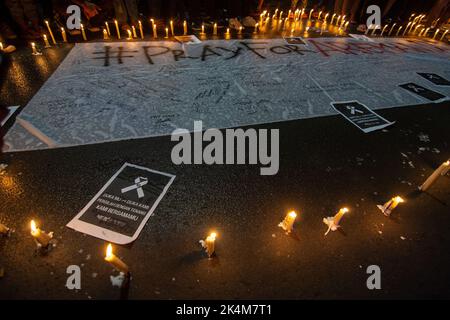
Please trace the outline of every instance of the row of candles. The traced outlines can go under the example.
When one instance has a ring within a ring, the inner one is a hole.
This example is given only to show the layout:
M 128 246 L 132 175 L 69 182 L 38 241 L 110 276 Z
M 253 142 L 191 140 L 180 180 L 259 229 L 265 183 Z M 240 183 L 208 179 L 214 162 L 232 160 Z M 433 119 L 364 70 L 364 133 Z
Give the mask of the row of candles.
M 253 34 L 264 33 L 270 31 L 283 31 L 290 30 L 291 37 L 298 31 L 303 29 L 303 18 L 305 15 L 305 9 L 289 10 L 284 18 L 283 11 L 276 10 L 272 16 L 267 10 L 261 13 L 259 21 L 255 24 Z M 411 34 L 416 35 L 418 31 L 418 37 L 426 37 L 432 28 L 421 24 L 426 15 L 422 14 L 417 16 L 414 13 L 410 18 L 408 24 L 405 26 L 395 23 L 391 25 L 385 25 L 382 29 L 380 25 L 370 25 L 365 32 L 367 36 L 372 29 L 371 35 L 374 36 L 377 30 L 381 30 L 380 37 L 384 34 L 397 36 Z M 341 15 L 326 13 L 320 11 L 317 16 L 315 26 L 321 28 L 321 34 L 326 30 L 335 32 L 338 34 L 346 31 L 350 22 L 346 20 L 346 15 Z M 138 20 L 138 27 L 133 26 L 127 30 L 127 41 L 138 38 L 138 29 L 140 38 L 144 39 L 145 36 L 142 22 Z M 174 22 L 170 19 L 169 27 L 165 27 L 165 39 L 175 36 Z M 112 35 L 111 27 L 107 21 L 104 22 L 103 35 L 104 40 L 110 40 Z M 306 20 L 305 32 L 307 33 L 311 27 L 314 9 L 311 9 Z M 55 46 L 57 43 L 51 27 L 49 21 L 45 19 L 45 23 L 52 41 Z M 114 27 L 117 39 L 121 40 L 122 36 L 118 21 L 114 19 Z M 158 38 L 158 28 L 154 19 L 150 19 L 153 33 L 153 38 Z M 80 27 L 83 40 L 87 42 L 87 37 L 84 25 L 82 23 Z M 61 36 L 64 42 L 68 42 L 66 30 L 61 26 Z M 188 35 L 188 30 L 187 21 L 183 20 L 183 35 Z M 43 36 L 45 47 L 50 47 L 50 41 L 45 33 Z M 204 38 L 206 34 L 205 24 L 201 24 L 201 29 L 200 36 Z M 214 23 L 212 33 L 216 37 L 218 34 L 218 28 L 217 23 Z M 230 28 L 226 28 L 225 38 L 229 39 L 231 35 Z M 33 54 L 38 55 L 35 43 L 31 43 Z M 434 41 L 441 30 L 437 28 L 432 38 Z M 441 42 L 450 30 L 445 30 L 440 38 Z M 236 33 L 242 34 L 243 27 L 241 26 Z M 0 51 L 3 45 L 0 43 Z
M 53 232 L 48 233 L 38 227 L 33 219 L 30 224 L 31 234 L 39 249 L 47 249 L 51 244 L 53 237 Z M 428 190 L 441 176 L 445 176 L 450 171 L 450 161 L 446 161 L 439 166 L 426 180 L 418 189 L 424 191 Z M 109 263 L 117 270 L 125 274 L 129 274 L 129 267 L 118 257 L 114 255 L 112 245 L 108 244 L 106 251 L 105 260 Z M 323 218 L 323 222 L 328 228 L 324 235 L 326 235 L 331 231 L 335 231 L 340 227 L 340 223 L 345 214 L 349 212 L 349 208 L 343 207 L 334 216 Z M 203 240 L 199 241 L 207 254 L 208 258 L 212 258 L 215 253 L 215 243 L 217 236 L 217 232 L 212 232 Z M 392 212 L 399 204 L 405 202 L 401 196 L 395 196 L 384 204 L 377 206 L 385 216 L 390 216 Z M 279 225 L 288 235 L 293 231 L 297 215 L 296 211 L 290 211 Z M 11 229 L 0 223 L 0 234 L 6 235 L 10 233 Z
M 382 29 L 380 25 L 370 25 L 364 34 L 368 35 L 371 29 L 374 36 L 377 30 L 381 30 L 380 37 L 388 30 L 387 35 L 390 36 L 394 34 L 397 36 L 401 35 L 403 36 L 407 35 L 412 34 L 413 36 L 417 34 L 420 37 L 426 37 L 431 29 L 431 27 L 427 27 L 421 22 L 425 18 L 424 14 L 416 16 L 412 14 L 406 26 L 394 23 L 390 26 L 386 24 Z M 434 33 L 432 39 L 435 40 L 441 30 L 437 28 Z M 439 40 L 442 41 L 450 30 L 445 30 L 442 34 Z M 397 27 L 396 33 L 395 31 L 394 33 L 396 25 Z

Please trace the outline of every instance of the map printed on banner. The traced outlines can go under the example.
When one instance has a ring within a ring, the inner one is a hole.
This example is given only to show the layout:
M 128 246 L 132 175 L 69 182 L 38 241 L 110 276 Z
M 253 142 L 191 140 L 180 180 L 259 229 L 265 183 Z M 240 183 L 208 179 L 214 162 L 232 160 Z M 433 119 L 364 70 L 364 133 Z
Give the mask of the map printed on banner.
M 365 133 L 368 133 L 377 130 L 382 129 L 395 123 L 396 122 L 391 122 L 385 119 L 371 110 L 366 106 L 357 101 L 349 101 L 347 102 L 335 102 L 331 103 L 332 107 L 349 121 L 356 126 Z
M 434 73 L 418 73 L 419 75 L 433 83 L 433 84 L 443 86 L 450 86 L 450 81 Z
M 424 87 L 414 83 L 405 83 L 407 84 L 398 85 L 401 87 L 406 90 L 427 100 L 435 102 L 441 102 L 445 100 L 446 100 L 446 96 L 443 95 L 437 92 Z
M 87 205 L 82 209 L 80 213 L 67 224 L 68 227 L 110 242 L 121 244 L 127 244 L 136 240 L 148 220 L 165 194 L 175 178 L 173 175 L 152 170 L 147 168 L 125 163 L 103 187 Z

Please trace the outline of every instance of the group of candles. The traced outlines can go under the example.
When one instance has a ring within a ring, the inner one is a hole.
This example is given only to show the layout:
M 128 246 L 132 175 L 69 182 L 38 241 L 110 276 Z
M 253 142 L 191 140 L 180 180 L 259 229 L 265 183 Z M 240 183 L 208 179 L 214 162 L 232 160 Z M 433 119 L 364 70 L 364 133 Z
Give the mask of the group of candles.
M 38 227 L 35 221 L 31 219 L 30 226 L 30 233 L 39 249 L 48 249 L 51 245 L 53 238 L 53 232 L 48 233 Z M 439 166 L 426 180 L 418 189 L 424 191 L 428 190 L 441 176 L 445 176 L 450 171 L 450 161 L 446 161 Z M 126 263 L 114 254 L 112 245 L 109 243 L 106 249 L 105 260 L 109 263 L 117 270 L 125 275 L 129 275 L 130 270 Z M 326 235 L 331 231 L 335 231 L 340 227 L 340 223 L 343 217 L 350 210 L 345 207 L 339 210 L 334 216 L 323 218 L 323 222 L 328 228 L 324 235 Z M 208 258 L 212 258 L 215 253 L 215 243 L 217 236 L 217 232 L 211 232 L 205 239 L 199 241 L 207 254 Z M 404 202 L 403 198 L 399 196 L 395 196 L 383 205 L 377 206 L 385 216 L 390 216 L 392 212 L 399 204 Z M 292 232 L 298 215 L 295 211 L 290 211 L 279 225 L 288 235 Z M 7 235 L 11 232 L 10 228 L 0 223 L 0 235 Z
M 375 35 L 376 30 L 381 30 L 380 36 L 383 36 L 386 30 L 389 30 L 386 35 L 391 36 L 393 33 L 396 36 L 403 36 L 411 34 L 414 36 L 425 37 L 427 36 L 432 27 L 427 27 L 421 22 L 425 18 L 425 14 L 418 15 L 412 14 L 409 19 L 409 21 L 406 26 L 402 25 L 397 25 L 397 23 L 393 23 L 392 26 L 385 25 L 382 29 L 380 25 L 370 25 L 364 34 L 368 35 L 371 29 L 372 31 L 371 35 Z M 432 39 L 435 40 L 441 30 L 438 27 L 433 34 Z M 449 30 L 445 30 L 442 34 L 438 40 L 443 41 Z M 396 25 L 397 27 L 396 33 L 395 30 Z
M 305 8 L 302 9 L 290 10 L 284 16 L 284 12 L 276 9 L 272 16 L 266 9 L 259 17 L 259 21 L 255 24 L 253 34 L 263 33 L 263 34 L 271 30 L 274 31 L 290 32 L 290 36 L 294 36 L 299 31 L 304 30 L 305 37 L 313 24 L 312 22 L 314 9 L 309 10 L 309 14 L 305 14 Z M 426 37 L 432 28 L 421 23 L 426 16 L 423 14 L 416 16 L 412 14 L 406 27 L 393 22 L 392 26 L 385 25 L 382 29 L 380 25 L 372 25 L 364 32 L 367 36 L 372 29 L 371 35 L 375 35 L 376 30 L 381 30 L 381 36 L 386 33 L 390 37 L 394 32 L 395 36 L 411 34 L 421 37 Z M 337 34 L 341 34 L 347 30 L 349 23 L 346 19 L 346 15 L 341 15 L 326 13 L 319 11 L 313 27 L 320 28 L 321 34 L 326 30 Z M 131 29 L 126 30 L 127 40 L 138 39 L 137 29 L 139 29 L 139 38 L 144 39 L 144 29 L 142 21 L 138 21 L 138 26 L 132 26 Z M 165 26 L 165 39 L 175 36 L 174 22 L 170 19 L 169 26 Z M 107 20 L 103 29 L 103 40 L 111 40 L 112 32 Z M 151 26 L 153 34 L 153 38 L 158 38 L 158 27 L 154 19 L 150 19 Z M 51 27 L 48 20 L 44 20 L 53 44 L 57 44 Z M 117 39 L 121 40 L 122 36 L 118 21 L 114 20 L 115 31 Z M 67 35 L 64 27 L 61 27 L 61 35 L 63 42 L 67 42 Z M 80 24 L 83 41 L 87 41 L 87 36 L 83 24 Z M 188 35 L 188 30 L 187 21 L 183 20 L 183 35 Z M 51 47 L 48 37 L 45 33 L 43 36 L 45 47 Z M 205 25 L 202 23 L 200 35 L 203 39 L 206 35 Z M 214 23 L 212 33 L 214 36 L 218 36 L 217 27 L 217 23 Z M 35 43 L 31 44 L 34 55 L 39 55 Z M 441 30 L 437 27 L 432 38 L 434 41 Z M 226 40 L 230 38 L 230 28 L 226 28 L 225 36 Z M 442 41 L 449 30 L 445 30 L 439 39 Z M 237 31 L 239 35 L 242 33 L 243 27 L 241 26 Z M 302 20 L 305 19 L 305 27 Z

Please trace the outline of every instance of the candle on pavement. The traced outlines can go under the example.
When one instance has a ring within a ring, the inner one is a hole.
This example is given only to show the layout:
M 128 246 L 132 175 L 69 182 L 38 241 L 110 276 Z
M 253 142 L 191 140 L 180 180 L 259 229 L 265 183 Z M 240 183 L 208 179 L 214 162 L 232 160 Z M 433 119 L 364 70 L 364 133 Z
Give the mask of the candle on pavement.
M 113 250 L 111 243 L 107 246 L 106 252 L 105 261 L 109 262 L 112 266 L 120 272 L 121 272 L 125 274 L 129 274 L 129 268 L 121 259 L 114 255 Z
M 419 190 L 424 191 L 425 191 L 434 184 L 437 179 L 441 176 L 442 176 L 446 175 L 450 167 L 450 161 L 446 161 L 439 166 L 426 180 L 419 188 Z
M 391 212 L 397 207 L 399 203 L 403 203 L 405 201 L 399 196 L 395 196 L 397 197 L 394 197 L 383 205 L 377 205 L 377 206 L 382 212 L 385 216 L 390 216 Z
M 217 233 L 213 232 L 204 240 L 201 240 L 199 241 L 202 246 L 205 250 L 208 256 L 208 258 L 211 258 L 215 252 L 215 240 L 217 236 Z
M 333 217 L 331 217 L 323 218 L 323 222 L 328 226 L 328 229 L 325 234 L 326 236 L 330 231 L 335 231 L 340 227 L 339 223 L 345 213 L 346 213 L 350 210 L 347 208 L 341 208 L 337 214 Z
M 31 230 L 31 234 L 35 240 L 37 245 L 40 247 L 47 248 L 50 242 L 53 237 L 53 232 L 47 233 L 37 227 L 35 221 L 33 220 L 32 219 L 30 224 Z
M 297 215 L 298 214 L 294 211 L 290 211 L 286 216 L 282 222 L 277 225 L 287 232 L 288 234 L 292 232 Z
M 47 20 L 45 20 L 45 24 L 46 24 L 48 30 L 54 44 L 55 46 L 56 44 L 56 42 L 51 28 L 49 24 L 49 21 Z

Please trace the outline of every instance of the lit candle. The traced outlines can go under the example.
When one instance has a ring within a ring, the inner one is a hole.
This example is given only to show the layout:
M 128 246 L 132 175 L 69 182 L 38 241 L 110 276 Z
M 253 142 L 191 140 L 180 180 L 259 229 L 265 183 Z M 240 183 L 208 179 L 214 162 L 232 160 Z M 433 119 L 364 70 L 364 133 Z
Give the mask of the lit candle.
M 228 28 L 227 27 L 225 35 L 227 39 L 228 38 L 230 37 L 230 29 Z
M 388 32 L 388 36 L 391 36 L 391 34 L 393 30 L 396 25 L 396 23 L 394 23 L 391 28 L 389 34 Z
M 380 36 L 383 36 L 384 31 L 385 31 L 388 26 L 389 25 L 385 25 L 383 28 Z
M 341 15 L 339 15 L 336 21 L 336 26 L 340 25 L 339 24 L 339 20 L 341 19 Z
M 435 33 L 432 39 L 434 40 L 439 32 L 441 30 L 438 28 Z
M 258 27 L 259 23 L 256 23 L 254 29 L 254 33 L 255 35 L 258 31 Z
M 112 35 L 111 34 L 108 22 L 106 21 L 105 20 L 106 31 L 107 29 L 108 36 Z
M 51 47 L 51 46 L 49 42 L 46 33 L 45 35 L 44 33 L 43 38 L 45 44 L 45 48 L 47 48 Z
M 31 220 L 30 226 L 31 228 L 31 234 L 39 247 L 47 248 L 50 242 L 53 237 L 53 232 L 48 233 L 48 234 L 44 231 L 38 228 L 34 220 Z
M 174 25 L 172 20 L 170 20 L 170 24 L 171 34 L 172 36 L 176 35 L 174 33 Z
M 11 229 L 1 223 L 0 224 L 0 234 L 7 235 L 9 234 L 10 230 Z
M 133 38 L 131 30 L 127 29 L 127 32 L 128 36 L 127 40 L 132 40 Z
M 371 29 L 373 25 L 371 23 L 365 32 L 365 35 L 367 35 L 370 30 Z
M 211 258 L 215 252 L 215 240 L 217 236 L 218 235 L 214 232 L 212 232 L 205 240 L 201 240 L 199 241 L 202 246 L 205 250 L 208 256 L 208 258 Z
M 421 26 L 419 23 L 415 28 L 413 34 L 414 36 L 416 34 L 419 27 L 421 27 Z
M 323 22 L 326 23 L 326 21 L 329 15 L 329 13 L 327 13 L 324 17 L 324 18 Z
M 331 229 L 331 231 L 335 231 L 340 227 L 339 223 L 345 213 L 346 213 L 350 210 L 347 208 L 341 208 L 337 214 L 333 217 L 331 217 L 323 218 L 323 222 L 328 226 L 328 229 L 325 234 L 326 235 L 328 234 Z
M 165 28 L 166 34 L 165 38 L 169 38 L 169 31 L 167 27 Z
M 103 29 L 103 39 L 105 40 L 109 40 L 109 36 L 107 30 L 105 29 Z
M 0 43 L 0 51 L 3 51 L 4 49 L 3 43 L 1 41 Z
M 314 9 L 311 9 L 309 15 L 308 20 L 311 20 L 312 12 L 313 14 Z
M 320 20 L 320 19 L 322 12 L 321 10 L 318 15 L 318 19 L 316 20 Z
M 217 23 L 214 23 L 213 28 L 213 35 L 217 35 Z
M 63 39 L 63 43 L 64 41 L 66 44 L 67 40 L 67 36 L 64 28 L 62 26 L 61 28 L 61 34 Z
M 434 184 L 437 179 L 441 176 L 442 176 L 446 175 L 450 168 L 450 161 L 448 161 L 441 164 L 427 179 L 419 188 L 419 190 L 424 191 L 425 191 Z
M 403 26 L 400 26 L 396 34 L 396 36 L 398 36 Z
M 140 35 L 142 40 L 144 39 L 143 26 L 140 20 L 138 22 L 140 31 Z
M 404 37 L 406 33 L 408 28 L 411 24 L 411 22 L 409 22 L 406 27 L 403 33 L 403 35 Z
M 133 24 L 132 28 L 133 38 L 137 38 L 137 35 L 135 26 Z
M 427 34 L 430 29 L 429 27 L 427 28 L 426 29 L 423 35 L 425 38 Z
M 376 25 L 373 30 L 372 32 L 372 36 L 374 36 L 377 29 L 378 28 L 381 26 Z
M 83 24 L 79 25 L 81 26 L 82 36 L 85 42 L 86 40 L 87 42 L 87 39 L 85 31 Z
M 125 274 L 129 274 L 129 268 L 121 259 L 114 255 L 112 245 L 108 244 L 106 251 L 105 261 L 109 262 L 112 266 L 120 272 L 124 273 Z
M 424 18 L 425 18 L 425 14 L 421 15 L 420 16 L 420 17 L 418 21 L 418 23 L 421 23 Z
M 56 45 L 56 42 L 50 26 L 49 23 L 49 21 L 47 20 L 45 20 L 45 23 L 48 29 L 50 35 L 54 44 Z
M 185 19 L 183 22 L 183 34 L 186 35 L 187 35 L 188 32 L 187 27 L 187 22 Z
M 120 29 L 119 28 L 118 21 L 116 20 L 114 20 L 115 25 L 116 29 L 117 37 L 119 39 L 121 39 Z
M 158 38 L 157 33 L 157 27 L 156 23 L 153 23 L 153 36 L 156 40 L 157 36 Z
M 281 20 L 283 15 L 283 11 L 281 11 L 279 17 L 280 21 Z
M 282 222 L 277 225 L 287 232 L 288 234 L 292 232 L 297 215 L 295 211 L 290 211 L 286 216 Z
M 345 26 L 344 30 L 347 30 L 349 23 L 349 22 L 348 20 L 345 24 Z
M 35 55 L 42 55 L 42 53 L 37 51 L 36 45 L 33 41 L 31 44 L 32 50 L 32 54 Z
M 242 30 L 243 28 L 241 25 L 239 28 L 238 34 L 242 34 Z
M 439 39 L 442 41 L 447 33 L 450 31 L 448 30 L 446 30 L 443 34 L 441 38 Z
M 377 206 L 382 212 L 385 216 L 390 216 L 391 212 L 397 207 L 399 203 L 403 203 L 404 201 L 400 196 L 396 196 L 387 202 L 383 205 L 377 205 Z
M 333 23 L 334 18 L 336 15 L 337 14 L 333 14 L 332 17 L 330 24 L 331 26 Z

